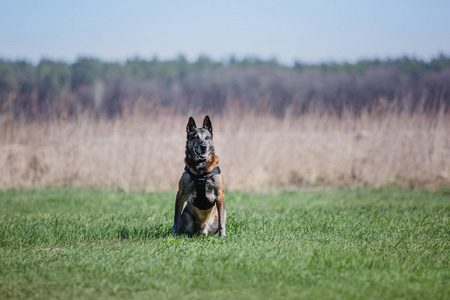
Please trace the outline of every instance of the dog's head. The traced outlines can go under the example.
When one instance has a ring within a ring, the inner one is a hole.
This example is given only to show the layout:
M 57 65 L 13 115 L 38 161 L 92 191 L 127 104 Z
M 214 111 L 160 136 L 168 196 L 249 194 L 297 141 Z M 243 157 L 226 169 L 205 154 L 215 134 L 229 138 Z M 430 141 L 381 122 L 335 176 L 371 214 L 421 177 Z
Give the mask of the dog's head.
M 186 150 L 186 154 L 195 161 L 205 161 L 211 158 L 211 156 L 214 156 L 213 135 L 212 123 L 211 122 L 209 116 L 206 116 L 203 122 L 203 126 L 201 128 L 197 128 L 195 121 L 192 117 L 190 117 L 186 128 L 187 136 Z

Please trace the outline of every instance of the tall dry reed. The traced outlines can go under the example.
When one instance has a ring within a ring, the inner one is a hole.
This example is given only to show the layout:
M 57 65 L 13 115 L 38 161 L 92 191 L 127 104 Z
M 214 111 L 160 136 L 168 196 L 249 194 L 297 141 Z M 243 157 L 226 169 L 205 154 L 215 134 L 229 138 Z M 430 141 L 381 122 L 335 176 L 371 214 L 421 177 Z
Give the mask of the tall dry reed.
M 284 187 L 314 185 L 347 186 L 380 186 L 391 184 L 431 187 L 450 186 L 450 116 L 442 114 L 432 118 L 422 114 L 400 114 L 392 112 L 379 115 L 363 113 L 360 117 L 309 114 L 299 117 L 287 117 L 283 119 L 256 115 L 238 116 L 234 114 L 212 118 L 215 134 L 216 153 L 221 159 L 220 163 L 227 189 L 264 189 L 270 187 Z M 76 120 L 60 120 L 30 123 L 2 120 L 0 124 L 0 189 L 15 187 L 70 186 L 152 191 L 176 189 L 178 181 L 184 167 L 185 127 L 189 116 L 177 117 L 163 114 L 144 117 L 137 115 L 114 120 L 81 117 Z M 198 125 L 204 116 L 195 115 Z

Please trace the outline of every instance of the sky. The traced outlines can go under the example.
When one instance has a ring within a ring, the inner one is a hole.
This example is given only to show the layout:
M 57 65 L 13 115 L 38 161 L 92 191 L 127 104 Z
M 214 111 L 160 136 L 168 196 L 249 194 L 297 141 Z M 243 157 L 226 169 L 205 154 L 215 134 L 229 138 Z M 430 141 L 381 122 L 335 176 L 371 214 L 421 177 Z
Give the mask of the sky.
M 331 62 L 352 62 L 363 59 L 375 59 L 395 58 L 406 55 L 428 60 L 440 54 L 450 54 L 450 0 L 420 1 L 411 0 L 343 1 L 264 1 L 234 1 L 220 0 L 161 1 L 113 0 L 108 1 L 22 0 L 0 0 L 0 59 L 24 59 L 35 63 L 44 58 L 71 62 L 82 56 L 93 57 L 110 61 L 123 61 L 137 56 L 146 59 L 151 59 L 156 56 L 160 59 L 173 59 L 182 54 L 189 60 L 194 61 L 201 55 L 207 55 L 213 59 L 226 61 L 232 55 L 238 58 L 253 57 L 264 59 L 275 59 L 284 64 L 290 65 L 297 61 L 308 63 Z

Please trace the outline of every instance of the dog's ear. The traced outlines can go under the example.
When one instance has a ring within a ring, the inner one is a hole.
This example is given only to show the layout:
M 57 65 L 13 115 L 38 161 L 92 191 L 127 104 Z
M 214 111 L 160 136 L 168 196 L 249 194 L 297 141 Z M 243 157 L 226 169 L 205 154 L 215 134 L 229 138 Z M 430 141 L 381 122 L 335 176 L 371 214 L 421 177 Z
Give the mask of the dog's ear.
M 189 133 L 193 131 L 197 128 L 195 121 L 192 117 L 190 117 L 188 123 L 186 127 L 186 132 Z
M 206 116 L 203 122 L 203 128 L 207 129 L 211 134 L 212 137 L 213 134 L 213 130 L 211 121 L 209 117 L 210 116 Z

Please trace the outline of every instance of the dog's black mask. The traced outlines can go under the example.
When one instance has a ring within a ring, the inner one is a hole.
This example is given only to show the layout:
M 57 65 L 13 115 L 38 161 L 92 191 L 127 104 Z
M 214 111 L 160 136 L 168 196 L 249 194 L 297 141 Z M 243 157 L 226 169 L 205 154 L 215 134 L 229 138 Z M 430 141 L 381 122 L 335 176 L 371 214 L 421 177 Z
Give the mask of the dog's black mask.
M 205 161 L 209 159 L 211 155 L 214 155 L 214 147 L 212 142 L 213 136 L 212 124 L 208 116 L 206 116 L 203 122 L 203 126 L 201 128 L 197 128 L 195 121 L 192 117 L 190 117 L 186 128 L 187 135 L 186 152 L 187 156 L 196 162 L 200 162 Z

